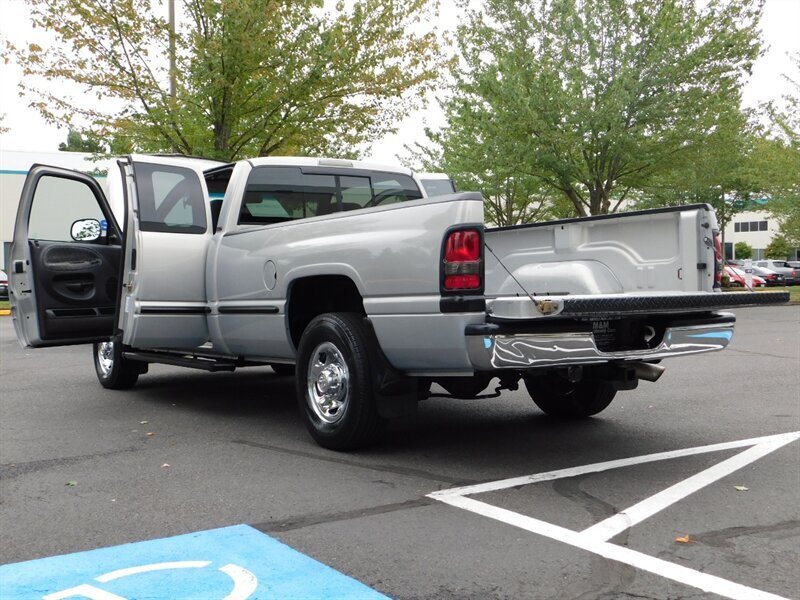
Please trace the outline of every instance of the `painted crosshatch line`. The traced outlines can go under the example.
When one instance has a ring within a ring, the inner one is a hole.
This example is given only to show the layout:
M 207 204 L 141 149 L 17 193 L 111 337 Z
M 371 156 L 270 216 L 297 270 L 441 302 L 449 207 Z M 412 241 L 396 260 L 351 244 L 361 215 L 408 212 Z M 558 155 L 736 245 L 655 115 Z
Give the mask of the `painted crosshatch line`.
M 613 537 L 707 486 L 800 438 L 800 431 L 683 449 L 597 463 L 433 492 L 427 497 L 570 545 L 701 590 L 736 600 L 789 600 L 783 597 L 692 569 L 609 542 Z M 479 501 L 469 496 L 527 485 L 648 463 L 740 448 L 745 450 L 661 491 L 582 531 L 576 531 Z

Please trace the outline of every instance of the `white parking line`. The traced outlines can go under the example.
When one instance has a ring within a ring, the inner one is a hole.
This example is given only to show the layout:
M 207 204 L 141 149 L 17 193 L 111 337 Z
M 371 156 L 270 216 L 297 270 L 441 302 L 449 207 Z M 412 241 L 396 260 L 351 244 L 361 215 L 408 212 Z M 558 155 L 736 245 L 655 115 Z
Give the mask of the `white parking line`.
M 788 434 L 784 436 L 777 436 L 769 440 L 761 442 L 745 451 L 734 456 L 666 489 L 583 531 L 583 534 L 601 541 L 607 541 L 616 535 L 704 487 L 763 457 L 777 449 L 799 438 L 800 434 Z
M 463 496 L 500 490 L 543 481 L 547 481 L 641 464 L 683 457 L 751 446 L 773 440 L 788 443 L 800 437 L 800 432 L 788 433 L 715 444 L 657 453 L 597 463 L 512 478 L 437 491 L 427 495 L 432 498 L 439 499 L 444 496 L 459 495 Z
M 737 600 L 787 600 L 779 596 L 685 567 L 607 542 L 610 538 L 708 485 L 800 438 L 800 432 L 789 433 L 647 455 L 554 471 L 434 492 L 427 496 L 440 501 L 597 554 L 602 556 L 702 590 Z M 652 496 L 613 516 L 581 532 L 575 531 L 479 501 L 465 496 L 523 485 L 651 462 L 742 447 L 750 448 Z

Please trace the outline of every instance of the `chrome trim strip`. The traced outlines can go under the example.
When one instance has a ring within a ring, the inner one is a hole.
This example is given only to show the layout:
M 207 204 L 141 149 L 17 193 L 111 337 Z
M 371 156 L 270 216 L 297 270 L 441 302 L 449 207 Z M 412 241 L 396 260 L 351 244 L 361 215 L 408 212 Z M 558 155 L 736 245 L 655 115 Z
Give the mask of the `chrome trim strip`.
M 479 335 L 467 336 L 467 347 L 470 360 L 476 370 L 517 369 L 599 363 L 611 361 L 645 361 L 722 350 L 728 345 L 733 334 L 733 323 L 708 325 L 697 325 L 667 328 L 661 343 L 656 348 L 627 351 L 605 352 L 598 350 L 592 332 L 503 335 Z

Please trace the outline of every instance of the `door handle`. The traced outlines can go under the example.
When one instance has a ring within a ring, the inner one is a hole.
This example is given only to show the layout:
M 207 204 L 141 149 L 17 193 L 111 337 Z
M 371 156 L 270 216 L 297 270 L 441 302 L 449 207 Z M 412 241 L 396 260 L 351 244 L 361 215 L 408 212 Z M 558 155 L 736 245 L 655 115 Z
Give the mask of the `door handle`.
M 89 282 L 75 282 L 71 283 L 66 283 L 65 286 L 68 290 L 79 293 L 83 293 L 86 289 L 90 288 L 92 284 Z

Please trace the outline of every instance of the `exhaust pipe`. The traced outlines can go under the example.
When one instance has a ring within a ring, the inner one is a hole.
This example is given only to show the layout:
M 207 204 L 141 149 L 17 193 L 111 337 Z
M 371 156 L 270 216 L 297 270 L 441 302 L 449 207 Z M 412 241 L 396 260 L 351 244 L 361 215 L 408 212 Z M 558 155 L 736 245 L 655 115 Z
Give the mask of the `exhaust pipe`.
M 665 367 L 648 363 L 639 363 L 635 366 L 634 371 L 637 378 L 653 382 L 658 380 L 665 370 Z

